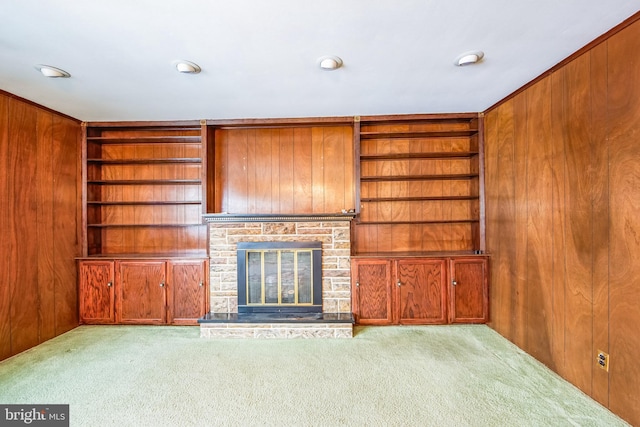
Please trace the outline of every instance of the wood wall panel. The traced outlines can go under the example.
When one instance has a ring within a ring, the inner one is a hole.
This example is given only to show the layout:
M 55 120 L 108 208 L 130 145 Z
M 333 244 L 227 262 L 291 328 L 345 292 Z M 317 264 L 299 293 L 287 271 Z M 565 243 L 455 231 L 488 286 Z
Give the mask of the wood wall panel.
M 640 334 L 636 331 L 640 320 L 640 185 L 640 66 L 640 20 L 635 22 L 485 113 L 485 148 L 487 247 L 492 256 L 491 297 L 491 326 L 585 392 L 634 425 L 640 425 Z M 600 350 L 610 354 L 610 369 L 608 373 L 597 366 L 596 355 Z
M 528 140 L 526 161 L 527 179 L 527 220 L 526 297 L 528 305 L 534 305 L 541 309 L 528 311 L 526 320 L 527 344 L 531 354 L 547 365 L 552 366 L 552 361 L 550 348 L 552 344 L 552 273 L 548 266 L 548 260 L 552 258 L 553 236 L 549 231 L 552 227 L 552 148 L 550 95 L 551 85 L 550 79 L 545 79 L 531 87 L 527 94 L 528 113 L 526 133 L 530 136 Z M 533 282 L 537 286 L 530 286 Z
M 552 237 L 552 254 L 550 262 L 552 277 L 551 314 L 553 335 L 550 352 L 552 363 L 550 367 L 566 378 L 565 347 L 566 330 L 565 325 L 565 294 L 566 272 L 564 260 L 565 254 L 565 190 L 566 186 L 565 147 L 563 143 L 557 142 L 564 126 L 563 117 L 564 112 L 563 89 L 565 82 L 565 77 L 563 73 L 556 73 L 551 76 L 551 119 L 552 133 L 555 137 L 551 148 L 552 162 L 552 227 L 551 231 Z
M 9 209 L 4 208 L 0 210 L 0 332 L 0 361 L 12 355 L 11 348 L 11 299 L 13 284 L 10 280 L 13 268 L 7 255 L 11 251 L 9 239 L 5 238 L 8 234 L 10 226 L 9 223 Z M 0 95 L 0 200 L 8 201 L 9 191 L 8 189 L 10 178 L 9 174 L 5 172 L 8 164 L 10 139 L 9 136 L 9 108 L 10 100 L 7 96 Z
M 0 182 L 0 196 L 4 203 L 0 219 L 0 239 L 2 251 L 0 255 L 0 282 L 9 286 L 0 286 L 0 359 L 16 354 L 62 333 L 78 325 L 75 257 L 79 255 L 80 209 L 79 175 L 78 162 L 80 158 L 80 124 L 72 120 L 9 95 L 0 95 L 0 160 L 2 167 Z
M 54 164 L 52 156 L 52 144 L 53 114 L 45 111 L 36 111 L 37 115 L 36 134 L 36 140 L 40 142 L 37 146 L 36 166 L 38 183 L 36 187 L 37 195 L 37 214 L 39 226 L 35 227 L 38 242 L 37 249 L 39 301 L 38 308 L 38 316 L 40 337 L 43 341 L 55 337 L 55 318 L 56 312 L 50 308 L 55 306 L 55 288 L 54 271 L 56 267 L 54 261 L 53 205 L 54 201 L 54 182 L 52 178 L 54 173 Z
M 611 357 L 609 407 L 635 425 L 640 425 L 640 353 L 640 334 L 637 329 L 640 321 L 640 127 L 640 24 L 638 20 L 634 25 L 627 27 L 608 41 L 608 111 L 607 118 L 609 125 L 609 245 L 609 310 L 609 353 Z
M 348 126 L 319 126 L 315 127 L 236 129 L 220 129 L 216 130 L 215 157 L 220 173 L 216 175 L 216 200 L 214 204 L 218 212 L 249 213 L 334 213 L 355 207 L 352 128 Z
M 37 195 L 36 191 L 38 184 L 36 162 L 38 152 L 36 132 L 37 110 L 30 105 L 11 99 L 9 128 L 10 140 L 6 173 L 11 177 L 7 199 L 9 223 L 8 238 L 10 243 L 8 257 L 10 261 L 8 265 L 13 266 L 8 283 L 13 283 L 11 298 L 11 334 L 12 350 L 14 354 L 39 344 L 38 311 L 33 309 L 38 307 L 38 267 L 32 263 L 38 260 L 37 235 Z
M 56 336 L 75 328 L 78 324 L 78 295 L 76 283 L 76 277 L 77 273 L 75 259 L 79 254 L 81 249 L 78 235 L 77 218 L 80 218 L 80 205 L 78 196 L 80 184 L 78 179 L 80 143 L 80 137 L 78 124 L 64 117 L 53 116 L 53 129 L 52 133 L 51 156 L 54 167 L 51 176 L 51 185 L 54 197 L 51 221 L 53 233 L 53 265 L 55 313 L 55 331 Z
M 593 213 L 593 222 L 592 237 L 593 243 L 592 254 L 593 276 L 593 314 L 592 318 L 593 328 L 593 339 L 591 353 L 592 357 L 600 351 L 609 351 L 609 324 L 599 319 L 609 319 L 609 250 L 609 219 L 608 215 L 609 207 L 609 156 L 607 140 L 608 124 L 607 115 L 602 113 L 607 111 L 607 90 L 608 64 L 607 43 L 602 43 L 591 50 L 590 55 L 591 127 L 592 142 L 591 147 L 592 164 L 591 197 Z M 592 377 L 592 397 L 606 407 L 609 403 L 609 377 L 607 373 L 591 361 Z
M 566 176 L 564 205 L 565 209 L 565 269 L 567 273 L 565 285 L 565 327 L 573 332 L 565 335 L 565 376 L 574 384 L 587 393 L 591 393 L 592 336 L 592 239 L 593 219 L 591 205 L 591 179 L 590 175 L 591 163 L 592 136 L 590 132 L 591 107 L 590 96 L 590 55 L 583 55 L 570 63 L 559 72 L 568 74 L 563 87 L 563 131 L 560 142 L 565 145 L 565 164 Z
M 295 196 L 293 202 L 293 212 L 312 212 L 313 194 L 312 168 L 313 156 L 311 144 L 297 142 L 309 139 L 309 129 L 293 129 L 294 134 L 295 154 L 293 159 L 294 163 L 293 174 L 293 193 Z
M 514 142 L 513 152 L 514 190 L 515 214 L 513 218 L 515 235 L 511 237 L 516 245 L 509 248 L 509 257 L 513 258 L 514 275 L 513 280 L 514 292 L 511 296 L 511 304 L 517 318 L 522 320 L 514 323 L 514 341 L 518 346 L 528 348 L 526 326 L 528 322 L 526 301 L 527 291 L 527 257 L 528 241 L 527 228 L 528 218 L 527 179 L 527 151 L 530 137 L 527 133 L 527 120 L 528 108 L 526 96 L 521 96 L 514 99 L 514 122 L 515 135 L 522 135 L 521 139 Z

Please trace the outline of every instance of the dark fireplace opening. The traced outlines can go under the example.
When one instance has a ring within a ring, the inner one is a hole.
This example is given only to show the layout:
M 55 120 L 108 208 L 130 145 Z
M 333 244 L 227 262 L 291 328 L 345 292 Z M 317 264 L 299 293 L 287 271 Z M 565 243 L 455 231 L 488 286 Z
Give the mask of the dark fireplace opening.
M 239 242 L 237 246 L 238 302 L 238 313 L 281 313 L 285 314 L 308 313 L 322 313 L 322 242 L 313 242 Z

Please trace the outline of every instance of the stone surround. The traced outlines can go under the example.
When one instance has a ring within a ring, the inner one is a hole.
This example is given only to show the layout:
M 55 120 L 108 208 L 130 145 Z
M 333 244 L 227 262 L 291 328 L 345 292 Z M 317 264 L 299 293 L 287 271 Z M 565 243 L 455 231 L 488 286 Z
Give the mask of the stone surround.
M 316 221 L 260 222 L 210 222 L 210 305 L 212 314 L 237 313 L 237 259 L 236 250 L 238 242 L 293 241 L 322 241 L 322 263 L 323 313 L 351 313 L 350 254 L 350 216 L 345 218 Z M 337 337 L 352 337 L 352 323 L 204 323 L 200 322 L 201 336 L 209 338 L 220 337 L 288 338 Z

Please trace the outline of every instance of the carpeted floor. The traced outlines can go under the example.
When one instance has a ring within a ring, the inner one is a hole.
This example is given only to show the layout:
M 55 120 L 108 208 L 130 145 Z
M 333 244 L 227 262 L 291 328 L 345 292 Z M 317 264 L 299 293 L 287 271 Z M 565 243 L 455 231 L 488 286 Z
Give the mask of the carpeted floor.
M 356 327 L 354 339 L 268 340 L 210 340 L 199 338 L 199 327 L 103 326 L 82 326 L 28 351 L 0 363 L 0 403 L 50 404 L 59 403 L 70 404 L 71 426 L 448 426 L 628 426 L 623 421 L 484 325 L 439 326 Z

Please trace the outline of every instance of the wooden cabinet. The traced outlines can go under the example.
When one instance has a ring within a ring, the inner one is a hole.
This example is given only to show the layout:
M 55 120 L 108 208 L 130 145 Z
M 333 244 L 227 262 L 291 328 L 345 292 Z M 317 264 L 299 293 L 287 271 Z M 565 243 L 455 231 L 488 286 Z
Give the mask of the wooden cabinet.
M 167 322 L 174 324 L 192 324 L 194 319 L 201 317 L 208 311 L 209 301 L 207 292 L 208 262 L 204 260 L 177 260 L 169 263 L 167 267 L 167 274 L 168 280 L 171 285 L 167 292 L 168 305 Z
M 415 257 L 397 258 L 363 258 L 352 258 L 352 309 L 357 324 L 378 325 L 397 324 L 485 323 L 488 319 L 488 259 L 484 257 L 444 258 Z
M 115 296 L 114 291 L 115 271 L 114 262 L 110 261 L 84 261 L 79 263 L 79 272 L 78 279 L 80 284 L 79 289 L 79 297 L 80 319 L 82 323 L 89 324 L 110 324 L 115 323 Z
M 395 287 L 397 297 L 395 303 L 398 324 L 437 324 L 446 323 L 446 261 L 441 259 L 415 259 L 410 258 L 395 260 Z
M 372 325 L 393 323 L 392 308 L 392 292 L 393 288 L 390 284 L 392 280 L 392 264 L 390 260 L 384 259 L 352 259 L 352 283 L 355 287 L 352 291 L 352 308 L 357 323 Z
M 130 261 L 116 261 L 117 317 L 117 323 L 142 324 L 165 324 L 167 319 L 166 294 L 166 261 Z
M 470 257 L 466 258 L 454 258 L 449 261 L 450 269 L 450 279 L 451 283 L 449 305 L 449 319 L 451 323 L 485 323 L 488 319 L 488 302 L 489 298 L 488 293 L 488 259 L 483 257 Z
M 484 229 L 482 221 L 483 195 L 481 120 L 477 114 L 361 117 L 356 130 L 358 161 L 358 214 L 354 226 L 354 250 L 355 254 L 414 253 L 484 250 Z
M 90 324 L 197 324 L 197 319 L 208 311 L 208 261 L 204 259 L 179 259 L 173 260 L 145 259 L 91 260 L 79 260 L 79 286 L 81 323 Z

